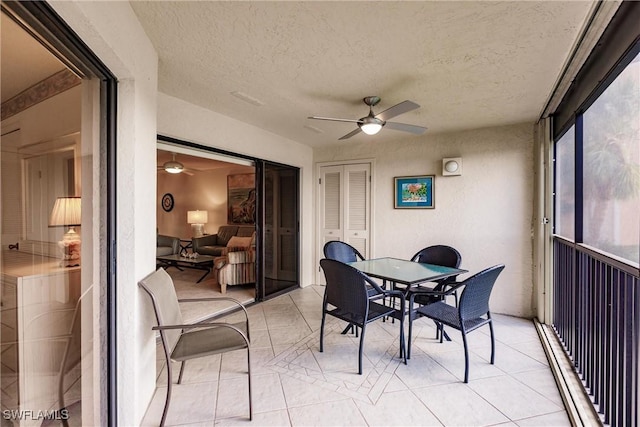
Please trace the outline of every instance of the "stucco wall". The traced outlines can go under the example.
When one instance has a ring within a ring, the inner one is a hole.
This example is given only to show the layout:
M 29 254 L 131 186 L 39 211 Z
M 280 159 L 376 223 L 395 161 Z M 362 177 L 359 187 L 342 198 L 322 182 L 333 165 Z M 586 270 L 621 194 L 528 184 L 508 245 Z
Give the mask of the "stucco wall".
M 376 257 L 389 256 L 408 258 L 420 249 L 433 244 L 446 244 L 456 247 L 463 256 L 462 267 L 474 273 L 495 264 L 503 263 L 507 266 L 498 281 L 491 300 L 491 307 L 494 312 L 527 317 L 533 316 L 532 255 L 533 183 L 533 124 L 516 125 L 445 134 L 400 139 L 382 144 L 366 142 L 349 141 L 314 150 L 314 161 L 319 162 L 376 158 L 372 190 L 374 194 L 372 255 Z M 418 175 L 435 174 L 435 209 L 394 209 L 393 177 Z M 442 157 L 463 157 L 463 176 L 442 177 Z

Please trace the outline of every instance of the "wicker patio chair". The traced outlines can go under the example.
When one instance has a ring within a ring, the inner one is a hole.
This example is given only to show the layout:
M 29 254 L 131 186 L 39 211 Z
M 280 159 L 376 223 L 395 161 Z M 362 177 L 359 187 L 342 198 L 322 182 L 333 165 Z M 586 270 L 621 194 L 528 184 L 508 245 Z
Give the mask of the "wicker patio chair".
M 490 295 L 497 278 L 504 268 L 504 265 L 496 265 L 480 272 L 468 278 L 459 284 L 458 287 L 464 287 L 460 297 L 458 308 L 441 301 L 419 307 L 416 312 L 435 321 L 439 328 L 445 325 L 460 331 L 462 335 L 465 357 L 465 371 L 464 382 L 468 383 L 469 365 L 469 356 L 466 335 L 482 326 L 488 324 L 490 329 L 491 343 L 491 365 L 495 360 L 495 340 L 493 326 L 489 306 Z M 411 311 L 409 317 L 409 342 L 411 344 L 412 324 L 416 317 Z M 412 293 L 410 297 L 410 304 L 412 304 L 418 293 Z M 439 341 L 442 342 L 443 337 L 441 332 Z M 407 357 L 410 358 L 410 344 Z M 451 290 L 442 293 L 450 292 Z
M 327 314 L 348 322 L 362 329 L 360 336 L 358 373 L 362 375 L 362 358 L 366 324 L 389 315 L 400 320 L 400 357 L 403 357 L 406 365 L 406 356 L 404 336 L 405 299 L 403 293 L 399 291 L 384 290 L 364 273 L 348 265 L 336 260 L 324 259 L 320 263 L 325 275 L 326 283 L 323 305 L 322 318 L 320 334 L 320 352 L 323 352 L 324 328 Z M 375 302 L 389 297 L 393 303 L 389 306 Z M 373 289 L 377 292 L 371 296 L 368 287 Z
M 432 288 L 421 285 L 414 287 L 410 287 L 405 290 L 408 300 L 413 292 L 417 294 L 414 298 L 414 302 L 419 305 L 426 305 L 443 300 L 449 295 L 454 295 L 456 307 L 458 303 L 457 285 L 456 276 L 452 276 L 435 281 L 435 286 Z M 422 249 L 415 254 L 411 259 L 411 261 L 455 268 L 459 268 L 461 261 L 461 255 L 455 248 L 444 245 L 434 245 Z M 448 341 L 449 339 L 444 329 L 437 328 L 437 334 L 443 332 Z M 410 304 L 408 308 L 416 315 L 414 305 Z M 454 288 L 452 293 L 443 294 L 448 288 Z

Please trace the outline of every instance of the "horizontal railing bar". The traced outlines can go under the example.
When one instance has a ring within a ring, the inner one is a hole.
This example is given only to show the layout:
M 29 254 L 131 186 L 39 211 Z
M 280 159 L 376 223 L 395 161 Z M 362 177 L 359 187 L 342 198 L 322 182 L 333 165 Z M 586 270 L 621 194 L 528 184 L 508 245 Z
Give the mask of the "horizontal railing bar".
M 610 265 L 634 276 L 640 279 L 640 264 L 634 263 L 631 261 L 622 259 L 615 256 L 615 255 L 604 252 L 596 248 L 583 243 L 578 243 L 568 239 L 559 235 L 553 235 L 554 240 L 561 242 L 571 247 L 575 248 L 578 252 L 586 253 L 596 260 L 604 262 Z

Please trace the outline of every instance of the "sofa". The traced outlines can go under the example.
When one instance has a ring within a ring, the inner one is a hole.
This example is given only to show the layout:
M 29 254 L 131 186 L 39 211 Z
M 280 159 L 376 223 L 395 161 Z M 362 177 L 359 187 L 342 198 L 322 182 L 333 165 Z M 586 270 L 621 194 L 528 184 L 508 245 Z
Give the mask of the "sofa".
M 216 234 L 192 239 L 193 251 L 201 254 L 214 256 L 214 269 L 222 294 L 226 293 L 227 286 L 255 283 L 256 277 L 255 226 L 240 226 L 226 225 L 220 227 Z
M 156 256 L 162 256 L 175 254 L 179 253 L 180 245 L 180 238 L 171 236 L 157 234 L 157 241 Z
M 217 233 L 200 237 L 196 237 L 192 238 L 192 251 L 202 255 L 210 255 L 215 257 L 224 256 L 235 249 L 241 250 L 255 245 L 255 226 L 222 225 L 219 229 Z M 243 239 L 235 239 L 231 242 L 233 246 L 227 246 L 233 237 L 245 238 Z M 241 242 L 238 246 L 235 242 Z M 247 240 L 253 240 L 249 243 Z

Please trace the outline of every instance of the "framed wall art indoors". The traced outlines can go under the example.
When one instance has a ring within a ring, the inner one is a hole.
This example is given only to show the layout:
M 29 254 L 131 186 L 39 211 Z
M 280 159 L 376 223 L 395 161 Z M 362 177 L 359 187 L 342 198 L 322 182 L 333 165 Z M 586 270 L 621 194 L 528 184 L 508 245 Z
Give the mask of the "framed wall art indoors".
M 228 175 L 227 179 L 228 187 L 228 224 L 255 224 L 256 199 L 255 174 L 244 174 Z
M 423 176 L 394 177 L 394 208 L 398 209 L 403 208 L 413 208 L 434 209 L 434 175 L 421 175 Z

